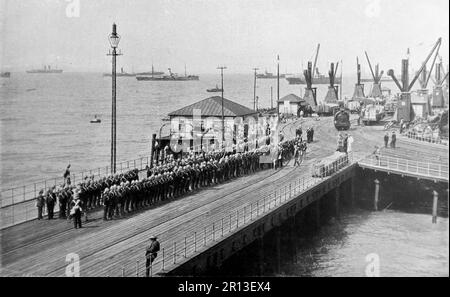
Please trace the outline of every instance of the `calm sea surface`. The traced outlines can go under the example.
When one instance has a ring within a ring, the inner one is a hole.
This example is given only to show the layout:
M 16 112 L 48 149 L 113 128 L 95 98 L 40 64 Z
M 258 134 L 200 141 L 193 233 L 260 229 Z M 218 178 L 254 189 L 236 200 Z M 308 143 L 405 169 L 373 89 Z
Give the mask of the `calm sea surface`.
M 385 277 L 408 276 L 449 276 L 449 223 L 448 218 L 438 218 L 438 224 L 431 224 L 431 215 L 405 213 L 396 211 L 369 212 L 360 210 L 354 213 L 344 215 L 338 223 L 334 222 L 322 227 L 319 233 L 315 233 L 312 238 L 305 238 L 294 243 L 298 251 L 296 263 L 285 263 L 282 267 L 282 274 L 293 276 L 366 276 L 366 270 L 371 276 L 374 271 L 368 268 L 377 263 L 379 264 L 379 276 Z

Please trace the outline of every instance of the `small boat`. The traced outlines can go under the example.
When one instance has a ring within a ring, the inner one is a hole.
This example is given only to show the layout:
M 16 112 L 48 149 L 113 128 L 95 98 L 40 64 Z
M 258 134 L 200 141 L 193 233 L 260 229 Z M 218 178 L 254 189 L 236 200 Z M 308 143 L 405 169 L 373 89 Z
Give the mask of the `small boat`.
M 222 92 L 222 89 L 220 88 L 218 88 L 217 84 L 216 87 L 212 89 L 207 89 L 207 92 Z
M 94 119 L 91 120 L 90 123 L 101 123 L 101 119 L 96 117 L 98 116 L 96 115 L 95 114 Z

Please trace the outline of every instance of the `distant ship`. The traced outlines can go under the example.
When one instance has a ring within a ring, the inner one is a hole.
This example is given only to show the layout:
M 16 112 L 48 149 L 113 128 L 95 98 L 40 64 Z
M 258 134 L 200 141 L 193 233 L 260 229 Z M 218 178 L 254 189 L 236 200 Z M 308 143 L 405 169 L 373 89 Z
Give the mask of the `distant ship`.
M 285 77 L 289 84 L 306 84 L 304 77 L 296 76 Z M 319 76 L 312 78 L 312 84 L 329 84 L 329 79 L 327 76 L 323 75 L 320 74 Z M 338 84 L 342 83 L 341 82 L 341 77 L 336 77 L 335 79 L 335 83 Z
M 267 72 L 267 69 L 264 74 L 258 74 L 255 76 L 259 79 L 276 79 L 277 77 L 277 75 L 272 74 L 274 73 Z M 284 74 L 280 74 L 279 78 L 285 78 L 286 75 Z
M 216 87 L 212 89 L 207 89 L 207 92 L 222 92 L 222 89 L 220 88 L 216 85 Z
M 5 78 L 9 78 L 11 74 L 10 72 L 1 72 L 0 77 Z
M 118 77 L 135 77 L 136 75 L 137 74 L 124 72 L 123 67 L 122 67 L 120 72 L 115 75 Z M 111 77 L 112 75 L 112 73 L 104 73 L 103 76 L 106 77 Z
M 42 74 L 40 73 L 51 74 L 58 73 L 58 74 L 63 72 L 63 70 L 61 69 L 51 69 L 51 65 L 45 66 L 45 64 L 43 69 L 36 69 L 25 71 L 28 73 L 37 73 Z
M 90 123 L 101 123 L 101 119 L 96 116 L 98 115 L 95 115 L 93 120 L 92 118 L 90 121 Z
M 162 75 L 140 76 L 136 76 L 137 81 L 197 81 L 199 80 L 199 76 L 195 75 L 187 75 L 185 70 L 185 74 L 184 76 L 180 76 L 175 73 L 171 73 L 171 68 L 168 68 L 169 74 L 170 75 Z

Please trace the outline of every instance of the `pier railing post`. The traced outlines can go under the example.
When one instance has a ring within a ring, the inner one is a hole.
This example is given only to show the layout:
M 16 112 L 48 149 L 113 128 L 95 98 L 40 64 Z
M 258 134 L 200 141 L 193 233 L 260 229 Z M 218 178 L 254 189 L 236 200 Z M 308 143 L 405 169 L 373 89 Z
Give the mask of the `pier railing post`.
M 215 240 L 215 225 L 213 222 L 212 226 L 213 240 L 214 242 Z
M 126 268 L 122 267 L 122 277 L 125 277 L 125 269 Z
M 187 253 L 187 239 L 185 236 L 184 241 L 184 256 L 186 259 Z
M 137 260 L 136 263 L 136 277 L 140 276 L 139 275 L 139 260 Z
M 224 220 L 222 216 L 221 223 L 221 231 L 222 235 L 221 235 L 223 238 L 224 234 Z
M 232 217 L 232 214 L 230 214 L 229 217 L 229 232 L 231 232 Z
M 206 235 L 207 227 L 204 227 L 204 246 L 206 246 Z
M 240 227 L 239 226 L 239 210 L 237 210 L 236 213 L 236 228 Z

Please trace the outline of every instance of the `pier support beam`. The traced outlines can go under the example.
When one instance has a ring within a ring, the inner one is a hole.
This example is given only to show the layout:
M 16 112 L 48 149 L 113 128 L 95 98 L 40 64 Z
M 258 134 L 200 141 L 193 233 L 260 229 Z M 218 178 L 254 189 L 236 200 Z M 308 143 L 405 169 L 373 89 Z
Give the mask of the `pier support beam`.
M 379 185 L 380 183 L 376 178 L 374 182 L 375 183 L 375 187 L 374 204 L 374 210 L 377 211 L 378 211 L 379 194 L 379 188 L 380 186 Z
M 339 219 L 340 215 L 340 185 L 335 188 L 335 215 L 336 219 Z
M 280 227 L 278 227 L 276 231 L 276 251 L 277 273 L 280 273 L 281 271 L 281 234 Z
M 438 193 L 435 191 L 433 191 L 433 197 L 432 214 L 432 223 L 435 224 L 437 223 L 437 211 L 438 197 Z
M 318 230 L 320 227 L 320 199 L 318 200 L 314 203 L 315 220 L 315 225 Z
M 351 207 L 353 209 L 355 209 L 356 205 L 356 177 L 352 177 L 351 180 L 351 187 L 350 191 Z
M 263 237 L 262 237 L 257 240 L 258 248 L 258 253 L 259 267 L 259 276 L 263 276 L 264 274 L 264 253 L 264 242 Z

